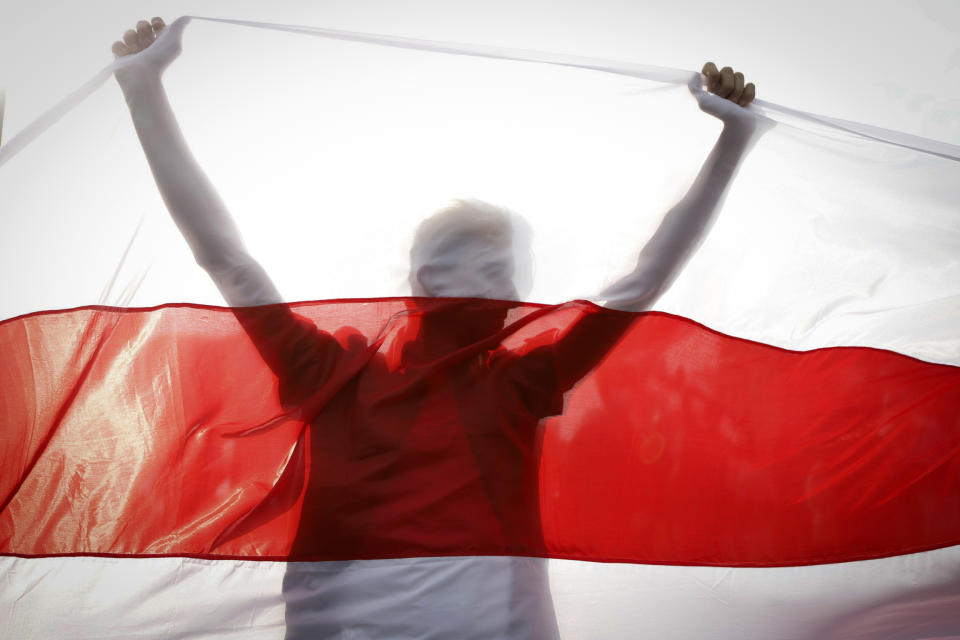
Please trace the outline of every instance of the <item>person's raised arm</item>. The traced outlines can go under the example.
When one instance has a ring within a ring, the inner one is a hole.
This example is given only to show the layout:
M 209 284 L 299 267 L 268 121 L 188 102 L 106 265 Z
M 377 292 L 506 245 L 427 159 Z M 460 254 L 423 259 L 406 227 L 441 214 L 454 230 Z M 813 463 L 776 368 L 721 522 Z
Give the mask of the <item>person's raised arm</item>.
M 198 264 L 208 272 L 230 306 L 251 306 L 282 302 L 281 297 L 273 283 L 259 264 L 248 252 L 229 212 L 187 145 L 170 105 L 161 80 L 164 70 L 180 53 L 182 32 L 189 19 L 181 18 L 167 27 L 159 17 L 150 22 L 142 21 L 113 46 L 113 55 L 124 60 L 114 73 L 128 104 L 136 131 L 162 197 L 173 219 L 188 243 Z
M 745 155 L 760 133 L 769 124 L 745 108 L 754 99 L 755 89 L 752 83 L 745 85 L 743 75 L 725 66 L 721 71 L 712 63 L 706 63 L 702 73 L 706 80 L 707 92 L 692 86 L 691 90 L 703 111 L 720 119 L 724 127 L 715 145 L 686 195 L 667 212 L 657 230 L 641 251 L 636 269 L 602 292 L 600 296 L 606 307 L 631 311 L 646 311 L 677 277 L 687 260 L 705 236 Z

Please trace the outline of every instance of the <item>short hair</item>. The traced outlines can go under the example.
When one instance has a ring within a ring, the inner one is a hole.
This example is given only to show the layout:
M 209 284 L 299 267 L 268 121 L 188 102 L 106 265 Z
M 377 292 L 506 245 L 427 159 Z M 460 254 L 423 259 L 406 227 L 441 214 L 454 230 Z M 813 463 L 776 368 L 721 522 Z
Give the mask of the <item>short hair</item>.
M 514 260 L 515 273 L 514 282 L 522 296 L 528 288 L 532 273 L 529 225 L 520 216 L 508 209 L 477 199 L 457 199 L 444 206 L 422 222 L 415 231 L 410 254 L 410 279 L 412 287 L 417 288 L 417 271 L 434 259 L 447 253 L 469 239 L 480 238 L 493 244 L 503 244 L 509 248 Z

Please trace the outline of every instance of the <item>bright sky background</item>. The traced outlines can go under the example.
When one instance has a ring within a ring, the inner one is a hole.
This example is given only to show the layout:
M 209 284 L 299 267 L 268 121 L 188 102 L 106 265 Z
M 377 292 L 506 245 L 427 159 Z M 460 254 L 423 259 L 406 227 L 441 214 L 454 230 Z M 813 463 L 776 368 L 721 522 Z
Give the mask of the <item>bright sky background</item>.
M 760 97 L 791 107 L 901 130 L 960 144 L 960 4 L 954 0 L 810 0 L 803 2 L 673 0 L 667 3 L 638 0 L 345 0 L 325 2 L 228 0 L 191 1 L 95 0 L 76 2 L 38 0 L 30 2 L 5 2 L 0 13 L 0 86 L 7 89 L 7 114 L 3 135 L 7 138 L 110 61 L 109 45 L 140 18 L 161 15 L 168 20 L 188 14 L 296 24 L 424 38 L 501 45 L 634 61 L 654 65 L 694 69 L 709 59 L 743 70 L 758 85 Z

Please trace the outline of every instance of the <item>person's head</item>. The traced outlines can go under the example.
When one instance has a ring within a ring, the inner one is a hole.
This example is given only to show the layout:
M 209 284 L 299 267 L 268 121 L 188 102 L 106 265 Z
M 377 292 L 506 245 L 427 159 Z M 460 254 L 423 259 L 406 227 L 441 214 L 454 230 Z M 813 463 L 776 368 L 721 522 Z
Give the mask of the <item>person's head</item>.
M 464 297 L 516 300 L 528 294 L 532 271 L 529 227 L 521 218 L 509 210 L 478 200 L 455 200 L 421 223 L 416 232 L 410 256 L 411 264 L 409 279 L 413 294 L 419 296 Z

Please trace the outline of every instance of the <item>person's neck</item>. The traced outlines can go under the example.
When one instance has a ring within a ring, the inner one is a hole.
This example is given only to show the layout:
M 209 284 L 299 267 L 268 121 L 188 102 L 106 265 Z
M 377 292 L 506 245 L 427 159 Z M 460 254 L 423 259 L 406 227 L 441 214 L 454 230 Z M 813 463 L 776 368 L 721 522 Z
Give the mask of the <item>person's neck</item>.
M 461 299 L 429 300 L 416 307 L 415 337 L 405 345 L 406 355 L 420 362 L 433 361 L 486 341 L 502 329 L 510 304 L 499 301 L 488 301 Z

